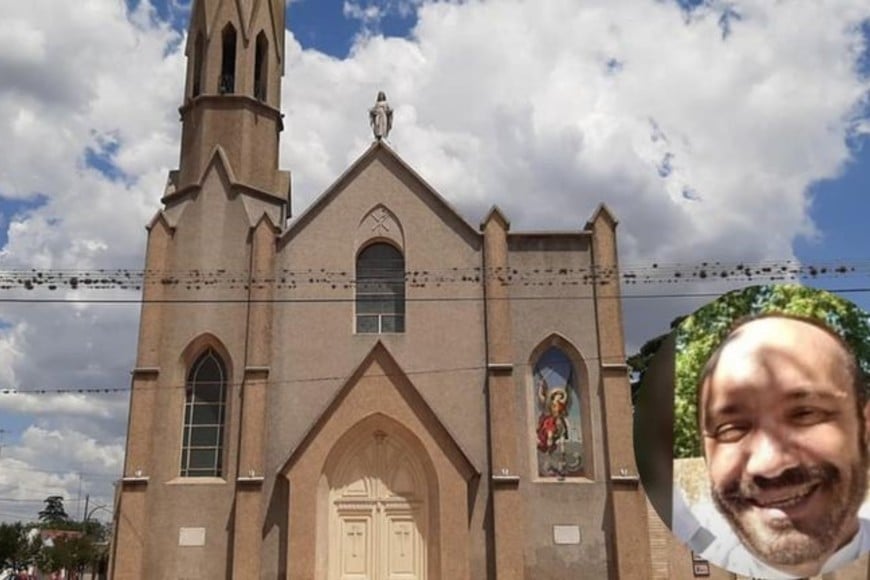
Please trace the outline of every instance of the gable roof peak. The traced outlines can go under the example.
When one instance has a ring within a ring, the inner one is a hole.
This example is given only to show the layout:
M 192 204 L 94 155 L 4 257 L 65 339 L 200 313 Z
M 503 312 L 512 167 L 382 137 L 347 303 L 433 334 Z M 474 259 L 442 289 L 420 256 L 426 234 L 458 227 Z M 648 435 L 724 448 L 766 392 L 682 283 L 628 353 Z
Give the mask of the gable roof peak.
M 510 231 L 510 221 L 498 205 L 494 204 L 481 222 L 480 225 L 480 229 L 483 230 L 487 224 L 494 220 L 496 220 L 501 223 L 503 229 L 506 231 Z
M 586 224 L 585 229 L 590 231 L 597 220 L 605 220 L 611 227 L 615 227 L 619 223 L 613 212 L 609 208 L 606 203 L 601 202 L 598 206 Z
M 381 139 L 375 141 L 319 196 L 301 213 L 296 216 L 283 235 L 292 235 L 291 232 L 296 232 L 312 219 L 350 182 L 367 166 L 380 156 L 394 163 L 398 169 L 407 173 L 409 177 L 420 185 L 424 193 L 429 195 L 436 203 L 442 207 L 460 223 L 466 234 L 476 237 L 480 235 L 457 210 L 405 161 L 398 154 L 391 146 Z

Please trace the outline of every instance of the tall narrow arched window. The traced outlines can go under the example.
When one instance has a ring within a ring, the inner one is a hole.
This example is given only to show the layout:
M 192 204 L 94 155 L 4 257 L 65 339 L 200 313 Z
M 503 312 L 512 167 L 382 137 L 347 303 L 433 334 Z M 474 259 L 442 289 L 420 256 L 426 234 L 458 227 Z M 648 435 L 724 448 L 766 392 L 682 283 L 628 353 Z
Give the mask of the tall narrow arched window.
M 225 425 L 227 380 L 224 362 L 213 349 L 208 349 L 195 361 L 189 371 L 186 384 L 186 396 L 181 467 L 181 476 L 186 477 L 221 476 L 222 471 L 224 431 Z
M 192 80 L 192 89 L 191 96 L 196 97 L 201 94 L 202 84 L 202 71 L 204 56 L 204 42 L 202 32 L 198 32 L 194 44 L 194 60 L 192 70 L 193 77 Z
M 236 31 L 232 24 L 227 24 L 222 33 L 222 47 L 221 74 L 219 80 L 219 94 L 230 94 L 235 92 L 236 47 L 237 43 L 237 38 Z
M 404 258 L 396 248 L 386 243 L 375 243 L 368 246 L 358 255 L 356 267 L 356 333 L 400 333 L 405 331 L 405 301 Z
M 268 87 L 268 41 L 264 32 L 258 34 L 256 42 L 254 78 L 254 95 L 256 99 L 263 102 L 267 101 Z
M 535 439 L 538 475 L 542 477 L 569 477 L 583 475 L 585 462 L 582 417 L 582 406 L 589 403 L 581 400 L 577 374 L 571 360 L 558 346 L 550 346 L 538 358 L 533 369 L 533 382 L 535 405 L 537 416 Z

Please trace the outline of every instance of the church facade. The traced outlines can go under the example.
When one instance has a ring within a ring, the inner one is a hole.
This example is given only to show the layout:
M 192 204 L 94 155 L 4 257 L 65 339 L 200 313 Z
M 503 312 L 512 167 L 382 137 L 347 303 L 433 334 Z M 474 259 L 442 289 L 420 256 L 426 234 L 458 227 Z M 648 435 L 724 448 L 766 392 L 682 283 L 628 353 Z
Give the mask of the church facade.
M 290 217 L 290 174 L 278 169 L 285 8 L 283 0 L 195 0 L 192 11 L 179 169 L 171 172 L 159 212 L 148 225 L 146 272 L 137 361 L 134 369 L 125 467 L 118 491 L 111 567 L 113 579 L 284 578 L 295 580 L 444 580 L 652 577 L 647 505 L 638 481 L 632 447 L 632 418 L 621 316 L 614 216 L 602 205 L 577 231 L 515 232 L 496 206 L 475 226 L 468 222 L 383 141 L 390 128 L 389 105 L 380 96 L 371 116 L 376 136 L 371 146 L 303 213 Z

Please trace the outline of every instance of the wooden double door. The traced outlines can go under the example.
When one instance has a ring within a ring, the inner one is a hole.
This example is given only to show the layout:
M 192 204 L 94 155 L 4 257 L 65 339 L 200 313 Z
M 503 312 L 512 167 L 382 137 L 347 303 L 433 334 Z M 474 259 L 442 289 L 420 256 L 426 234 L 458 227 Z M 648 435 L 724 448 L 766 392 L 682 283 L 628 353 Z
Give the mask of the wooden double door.
M 381 432 L 374 432 L 371 437 L 346 450 L 329 496 L 329 523 L 328 580 L 426 580 L 427 524 L 427 483 L 419 462 L 402 442 Z

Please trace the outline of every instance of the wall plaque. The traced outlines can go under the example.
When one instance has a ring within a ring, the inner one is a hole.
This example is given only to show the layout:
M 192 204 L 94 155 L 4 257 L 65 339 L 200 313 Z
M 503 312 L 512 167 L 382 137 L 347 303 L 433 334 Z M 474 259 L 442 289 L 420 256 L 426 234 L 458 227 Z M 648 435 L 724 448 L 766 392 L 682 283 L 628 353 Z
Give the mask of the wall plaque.
M 201 527 L 183 527 L 179 529 L 179 546 L 205 546 L 205 528 Z
M 560 545 L 575 545 L 580 544 L 580 527 L 577 525 L 553 525 L 553 539 L 555 544 Z

